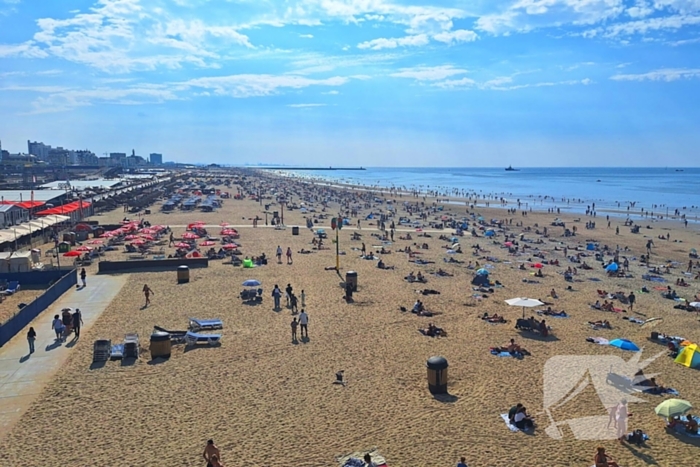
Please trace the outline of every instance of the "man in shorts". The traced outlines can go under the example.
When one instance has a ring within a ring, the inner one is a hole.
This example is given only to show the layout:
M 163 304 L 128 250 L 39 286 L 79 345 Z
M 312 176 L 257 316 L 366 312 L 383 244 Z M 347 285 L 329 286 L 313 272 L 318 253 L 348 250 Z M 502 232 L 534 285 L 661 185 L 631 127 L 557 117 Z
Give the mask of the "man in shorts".
M 220 452 L 218 448 L 214 443 L 213 439 L 208 440 L 203 453 L 204 458 L 207 463 L 207 467 L 213 467 L 212 460 L 214 456 L 218 459 L 220 458 Z
M 302 339 L 306 337 L 307 339 L 308 337 L 308 316 L 304 309 L 302 309 L 300 314 L 299 317 L 299 321 L 301 329 L 301 335 Z

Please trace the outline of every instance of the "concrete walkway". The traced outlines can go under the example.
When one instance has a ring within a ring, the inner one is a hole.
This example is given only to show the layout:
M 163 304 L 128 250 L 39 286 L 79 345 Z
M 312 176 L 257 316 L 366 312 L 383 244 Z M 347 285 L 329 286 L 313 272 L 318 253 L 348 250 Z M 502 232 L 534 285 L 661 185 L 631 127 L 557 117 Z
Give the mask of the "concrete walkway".
M 74 348 L 71 344 L 72 337 L 65 343 L 57 343 L 51 325 L 54 315 L 61 314 L 61 310 L 68 307 L 81 310 L 84 323 L 81 334 L 90 328 L 105 309 L 121 290 L 126 282 L 126 276 L 87 276 L 87 288 L 69 290 L 8 343 L 0 349 L 0 437 L 6 435 L 41 392 L 45 385 L 65 362 Z M 33 326 L 37 334 L 34 353 L 30 355 L 26 336 L 29 326 Z M 92 343 L 81 339 L 74 346 L 92 346 Z

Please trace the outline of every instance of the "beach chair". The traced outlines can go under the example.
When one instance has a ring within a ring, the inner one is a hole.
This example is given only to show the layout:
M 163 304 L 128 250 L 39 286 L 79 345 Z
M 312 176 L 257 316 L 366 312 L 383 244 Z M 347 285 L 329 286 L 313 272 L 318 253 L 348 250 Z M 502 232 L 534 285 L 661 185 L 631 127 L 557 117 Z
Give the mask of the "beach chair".
M 139 359 L 139 338 L 137 333 L 126 333 L 123 343 L 123 358 L 132 358 Z
M 123 343 L 119 343 L 111 346 L 110 353 L 110 360 L 120 360 L 124 358 L 124 349 L 125 347 Z
M 15 293 L 20 290 L 20 285 L 18 281 L 9 281 L 7 288 L 4 292 L 7 295 L 11 295 Z
M 198 332 L 204 330 L 215 330 L 223 328 L 223 322 L 219 319 L 201 319 L 189 318 L 189 329 L 195 332 Z
M 221 334 L 202 334 L 189 331 L 185 335 L 185 342 L 187 346 L 195 346 L 199 344 L 206 344 L 212 346 L 219 345 L 221 341 Z
M 111 353 L 112 347 L 110 340 L 98 340 L 94 342 L 93 353 L 93 362 L 104 362 L 108 361 L 111 357 Z

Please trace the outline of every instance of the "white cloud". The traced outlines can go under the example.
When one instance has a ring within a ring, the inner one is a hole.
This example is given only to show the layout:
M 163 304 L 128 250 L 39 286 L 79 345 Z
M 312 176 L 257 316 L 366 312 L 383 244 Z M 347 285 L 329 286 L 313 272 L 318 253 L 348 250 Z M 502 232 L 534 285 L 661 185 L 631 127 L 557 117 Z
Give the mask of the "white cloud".
M 458 88 L 473 87 L 477 84 L 475 80 L 466 77 L 461 79 L 451 80 L 447 80 L 439 82 L 434 84 L 434 86 L 445 89 L 453 89 Z
M 35 45 L 34 41 L 28 41 L 20 44 L 10 45 L 0 44 L 0 57 L 7 57 L 42 58 L 48 57 L 47 53 Z
M 295 108 L 305 108 L 322 107 L 327 105 L 328 104 L 318 103 L 305 103 L 303 104 L 289 104 L 288 107 Z
M 386 49 L 393 49 L 398 47 L 411 46 L 421 46 L 426 45 L 430 42 L 428 36 L 424 34 L 420 34 L 418 35 L 408 36 L 400 38 L 380 38 L 360 43 L 357 47 L 361 49 L 379 50 Z
M 442 65 L 444 66 L 425 67 L 404 68 L 397 72 L 389 75 L 393 77 L 404 78 L 411 78 L 420 81 L 438 81 L 453 76 L 468 73 L 468 71 L 464 69 L 456 68 L 451 65 Z
M 454 31 L 447 31 L 439 33 L 432 37 L 437 41 L 442 42 L 452 45 L 450 44 L 461 42 L 470 42 L 474 41 L 478 39 L 478 35 L 474 31 L 464 30 L 456 30 Z
M 680 15 L 672 15 L 674 16 L 648 18 L 640 20 L 615 24 L 599 31 L 606 37 L 627 36 L 638 34 L 643 35 L 651 31 L 666 30 L 677 30 L 689 25 L 695 25 L 700 24 L 700 15 L 696 16 Z
M 653 6 L 649 1 L 645 0 L 636 0 L 635 5 L 627 9 L 626 12 L 630 17 L 635 18 L 642 18 L 651 15 L 655 10 Z
M 675 68 L 677 69 L 666 68 L 668 69 L 661 69 L 639 74 L 620 74 L 612 76 L 610 79 L 618 81 L 659 81 L 670 82 L 685 79 L 689 79 L 700 78 L 700 69 Z
M 324 92 L 321 94 L 328 95 L 336 95 L 340 94 L 339 91 L 335 90 L 330 90 L 332 91 Z
M 300 34 L 299 37 L 302 38 L 312 39 L 314 36 L 311 34 Z
M 181 83 L 185 87 L 200 88 L 212 91 L 215 95 L 239 98 L 274 95 L 285 89 L 299 89 L 314 86 L 340 86 L 348 82 L 348 78 L 342 77 L 335 77 L 323 79 L 313 79 L 301 76 L 287 75 L 245 74 L 225 76 L 198 78 Z

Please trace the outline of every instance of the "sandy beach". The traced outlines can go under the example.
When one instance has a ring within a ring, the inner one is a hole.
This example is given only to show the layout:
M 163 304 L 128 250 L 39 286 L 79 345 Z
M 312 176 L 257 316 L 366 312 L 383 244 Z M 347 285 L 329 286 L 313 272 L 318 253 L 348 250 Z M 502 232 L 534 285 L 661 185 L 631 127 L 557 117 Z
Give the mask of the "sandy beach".
M 169 225 L 178 239 L 192 221 L 203 221 L 211 235 L 218 236 L 222 221 L 238 227 L 243 256 L 266 254 L 270 263 L 250 270 L 232 266 L 228 260 L 210 261 L 207 269 L 191 269 L 190 283 L 178 285 L 175 272 L 129 273 L 124 290 L 73 348 L 71 357 L 12 431 L 0 438 L 0 466 L 203 466 L 202 451 L 207 439 L 213 438 L 221 450 L 223 465 L 334 466 L 341 454 L 378 448 L 389 466 L 446 466 L 465 456 L 470 466 L 510 466 L 571 465 L 591 467 L 596 446 L 603 446 L 623 466 L 656 465 L 697 465 L 699 438 L 669 435 L 653 408 L 670 395 L 635 394 L 647 403 L 630 404 L 630 429 L 642 428 L 651 438 L 646 449 L 607 440 L 579 440 L 565 427 L 562 440 L 553 439 L 543 430 L 550 424 L 543 412 L 543 366 L 555 355 L 613 355 L 629 360 L 635 353 L 587 342 L 586 337 L 627 338 L 643 347 L 643 360 L 666 348 L 648 338 L 651 331 L 700 340 L 698 314 L 679 310 L 654 287 L 671 285 L 684 298 L 699 294 L 698 268 L 685 276 L 689 250 L 700 246 L 700 233 L 694 224 L 656 223 L 634 235 L 621 219 L 592 218 L 535 212 L 509 214 L 504 210 L 479 206 L 468 210 L 488 219 L 514 219 L 504 224 L 507 234 L 525 235 L 530 252 L 510 254 L 501 231 L 493 238 L 461 236 L 462 254 L 447 255 L 442 234 L 453 237 L 454 229 L 425 228 L 431 237 L 419 237 L 416 229 L 397 225 L 399 215 L 417 219 L 405 211 L 402 202 L 420 203 L 424 199 L 382 194 L 397 203 L 395 242 L 383 246 L 392 253 L 379 255 L 392 270 L 378 270 L 376 261 L 361 259 L 361 245 L 378 253 L 377 222 L 364 218 L 387 208 L 363 191 L 342 195 L 339 188 L 305 188 L 302 182 L 264 177 L 265 195 L 287 187 L 289 204 L 304 202 L 317 212 L 284 209 L 284 231 L 265 225 L 264 207 L 254 199 L 227 199 L 216 212 L 160 212 L 160 201 L 145 218 L 153 224 Z M 187 349 L 176 345 L 169 361 L 149 363 L 148 340 L 154 325 L 169 329 L 186 329 L 189 317 L 222 319 L 222 346 Z M 329 234 L 322 250 L 312 249 L 313 232 L 306 228 L 306 217 L 321 214 L 323 197 L 330 199 L 325 214 L 334 215 L 341 209 L 338 200 L 355 200 L 359 216 L 340 232 L 340 273 L 325 269 L 335 266 L 335 247 L 329 219 L 319 220 Z M 538 298 L 571 315 L 561 319 L 545 316 L 554 337 L 545 340 L 513 328 L 522 311 L 503 302 L 512 297 Z M 700 403 L 699 371 L 680 366 L 664 354 L 644 370 L 698 407 Z M 109 361 L 103 368 L 91 369 L 93 341 L 100 339 L 120 340 L 127 331 L 139 333 L 143 355 L 133 366 Z M 595 257 L 585 257 L 591 271 L 569 262 L 561 249 L 582 254 L 589 243 L 630 249 L 619 254 L 630 259 L 630 278 L 608 277 Z M 292 343 L 290 326 L 293 316 L 286 306 L 275 312 L 270 294 L 274 285 L 292 285 L 296 295 L 304 289 L 309 322 L 309 341 Z M 607 413 L 590 386 L 552 414 L 557 421 Z M 439 354 L 449 360 L 449 396 L 434 397 L 427 388 L 426 359 Z M 539 422 L 534 434 L 511 433 L 499 416 L 520 401 Z M 634 310 L 615 302 L 625 313 L 592 310 L 599 289 L 638 295 Z M 473 298 L 471 261 L 490 266 L 490 277 L 504 285 L 480 300 Z M 654 242 L 650 265 L 674 264 L 662 285 L 641 279 L 649 270 L 638 261 L 650 239 Z M 240 302 L 241 282 L 253 278 L 263 282 L 264 303 L 253 306 Z M 488 349 L 506 344 L 512 337 L 532 354 L 521 359 L 493 356 Z M 442 211 L 430 213 L 424 223 L 467 216 L 464 204 L 441 203 Z M 359 286 L 352 303 L 346 303 L 341 283 L 349 270 L 357 271 Z M 534 277 L 534 247 L 561 265 L 542 267 L 543 278 Z M 292 264 L 277 264 L 274 256 L 277 246 L 294 251 Z M 431 338 L 418 332 L 432 323 L 448 331 L 447 337 Z M 436 315 L 427 318 L 408 312 L 418 298 Z M 92 218 L 104 224 L 117 223 L 126 215 L 119 210 Z M 555 217 L 577 228 L 577 236 L 563 237 L 564 228 L 550 226 Z M 410 245 L 428 265 L 409 263 L 407 254 L 396 251 Z M 428 277 L 427 284 L 409 283 L 403 279 L 413 270 Z M 480 318 L 483 313 L 505 315 L 506 324 L 490 324 Z M 640 320 L 664 318 L 651 329 L 622 318 L 633 316 Z M 592 330 L 588 321 L 609 320 L 614 329 Z M 154 290 L 151 306 L 144 307 L 143 284 Z M 579 267 L 573 282 L 566 282 L 562 273 L 570 266 Z M 228 191 L 258 187 L 250 175 L 245 185 L 235 184 Z M 332 384 L 338 370 L 344 370 L 346 386 Z M 50 333 L 51 317 L 47 315 L 41 332 Z M 122 251 L 108 253 L 106 259 L 124 259 Z M 440 295 L 421 295 L 418 289 L 436 289 Z M 273 212 L 282 210 L 271 198 L 265 201 Z M 689 283 L 689 287 L 675 287 L 678 277 Z M 583 228 L 588 220 L 596 220 L 596 229 Z M 534 233 L 546 225 L 549 237 Z M 300 235 L 293 237 L 291 226 L 300 226 Z M 452 277 L 433 275 L 440 268 Z M 415 250 L 414 243 L 425 244 L 430 248 Z M 355 231 L 363 236 L 361 240 L 350 240 Z M 410 232 L 413 240 L 398 240 Z M 255 229 L 251 218 L 261 216 Z M 548 297 L 554 287 L 559 298 Z M 463 264 L 444 262 L 451 257 Z

